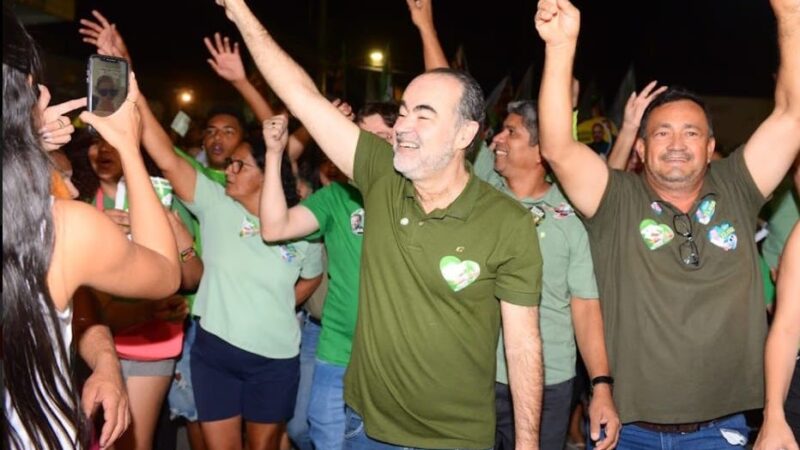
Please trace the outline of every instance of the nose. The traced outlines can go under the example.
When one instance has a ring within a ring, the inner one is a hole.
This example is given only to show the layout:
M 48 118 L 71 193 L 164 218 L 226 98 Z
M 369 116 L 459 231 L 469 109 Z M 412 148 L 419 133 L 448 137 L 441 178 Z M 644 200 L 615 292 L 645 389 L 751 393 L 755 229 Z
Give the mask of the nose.
M 492 144 L 503 143 L 506 139 L 508 134 L 508 130 L 504 129 L 501 132 L 494 136 L 492 140 Z

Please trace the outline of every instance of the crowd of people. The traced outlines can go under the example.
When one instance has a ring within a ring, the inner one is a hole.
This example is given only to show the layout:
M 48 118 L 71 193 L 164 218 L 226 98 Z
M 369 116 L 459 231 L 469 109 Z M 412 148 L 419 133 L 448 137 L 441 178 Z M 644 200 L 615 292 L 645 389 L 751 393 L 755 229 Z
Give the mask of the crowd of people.
M 120 450 L 162 448 L 157 430 L 174 418 L 185 422 L 192 449 L 356 450 L 365 449 L 716 449 L 799 450 L 800 412 L 800 0 L 770 0 L 777 22 L 779 56 L 773 110 L 744 144 L 726 156 L 717 152 L 711 116 L 703 99 L 690 91 L 652 82 L 630 96 L 613 143 L 600 125 L 587 145 L 576 140 L 577 82 L 572 76 L 581 14 L 568 0 L 539 0 L 533 23 L 546 48 L 539 98 L 508 102 L 500 130 L 487 135 L 483 90 L 467 72 L 451 69 L 436 35 L 431 0 L 407 0 L 411 19 L 421 37 L 425 72 L 408 83 L 399 102 L 368 103 L 355 110 L 345 101 L 327 99 L 304 70 L 278 44 L 242 0 L 216 0 L 238 29 L 261 76 L 284 105 L 273 107 L 246 74 L 238 43 L 218 33 L 205 40 L 211 69 L 238 92 L 260 124 L 254 133 L 237 108 L 212 107 L 197 139 L 179 139 L 162 126 L 131 71 L 124 101 L 69 118 L 87 105 L 85 97 L 51 106 L 35 43 L 5 2 L 3 12 L 3 342 L 4 446 L 11 449 L 115 448 Z M 99 12 L 81 22 L 80 35 L 99 54 L 134 61 L 120 31 Z M 100 78 L 93 88 L 101 98 L 122 95 Z M 768 239 L 757 243 L 760 221 L 768 223 Z M 756 422 L 744 412 L 763 411 Z

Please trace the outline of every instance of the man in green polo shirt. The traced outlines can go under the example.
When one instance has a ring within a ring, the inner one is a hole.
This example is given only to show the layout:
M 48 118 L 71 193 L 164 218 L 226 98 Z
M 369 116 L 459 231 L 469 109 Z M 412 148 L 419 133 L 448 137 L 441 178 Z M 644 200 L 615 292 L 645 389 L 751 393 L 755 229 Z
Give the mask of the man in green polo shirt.
M 774 110 L 742 148 L 723 160 L 711 162 L 715 144 L 710 118 L 702 100 L 689 92 L 671 88 L 656 97 L 644 112 L 635 149 L 644 163 L 644 172 L 638 175 L 612 170 L 590 149 L 573 139 L 571 131 L 570 83 L 581 14 L 568 0 L 540 1 L 534 24 L 545 43 L 545 65 L 539 99 L 540 110 L 548 112 L 540 117 L 540 150 L 587 226 L 600 293 L 611 372 L 616 379 L 614 394 L 622 424 L 618 448 L 742 448 L 747 442 L 748 429 L 742 411 L 762 407 L 764 400 L 763 346 L 766 333 L 766 317 L 754 235 L 758 210 L 784 177 L 800 148 L 800 0 L 772 0 L 781 55 Z
M 608 362 L 603 334 L 602 317 L 586 230 L 557 185 L 548 181 L 547 169 L 540 156 L 538 138 L 538 117 L 535 101 L 517 101 L 509 104 L 502 130 L 492 139 L 493 152 L 482 146 L 475 160 L 475 174 L 528 209 L 537 225 L 543 263 L 543 285 L 540 314 L 540 324 L 545 372 L 540 441 L 541 448 L 560 449 L 564 447 L 569 422 L 576 363 L 576 340 L 591 379 L 601 382 L 595 384 L 589 410 L 593 438 L 598 441 L 601 425 L 605 425 L 606 437 L 596 445 L 598 449 L 614 448 L 619 424 L 609 384 L 603 383 L 609 374 Z M 497 424 L 495 448 L 514 449 L 514 427 L 502 338 L 498 344 L 496 390 Z
M 537 448 L 542 382 L 538 313 L 542 266 L 535 226 L 527 210 L 473 175 L 464 155 L 479 130 L 483 114 L 483 96 L 476 82 L 464 73 L 448 70 L 430 71 L 414 79 L 404 93 L 392 146 L 379 137 L 359 130 L 320 94 L 312 80 L 279 47 L 241 0 L 225 1 L 226 14 L 237 25 L 259 69 L 279 97 L 303 123 L 323 150 L 345 175 L 353 179 L 363 196 L 365 213 L 358 316 L 351 359 L 345 379 L 345 401 L 348 405 L 345 448 L 490 448 L 494 441 L 494 400 L 495 350 L 502 320 L 514 406 L 518 448 Z

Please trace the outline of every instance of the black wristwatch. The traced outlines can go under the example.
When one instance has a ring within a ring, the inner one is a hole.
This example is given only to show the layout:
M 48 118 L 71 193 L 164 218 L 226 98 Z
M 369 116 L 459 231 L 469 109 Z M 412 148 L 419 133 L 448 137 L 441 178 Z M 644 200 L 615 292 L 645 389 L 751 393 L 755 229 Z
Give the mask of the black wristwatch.
M 591 387 L 593 388 L 598 384 L 607 384 L 612 388 L 613 388 L 614 382 L 614 378 L 610 376 L 606 375 L 601 375 L 603 376 L 598 376 L 591 379 Z

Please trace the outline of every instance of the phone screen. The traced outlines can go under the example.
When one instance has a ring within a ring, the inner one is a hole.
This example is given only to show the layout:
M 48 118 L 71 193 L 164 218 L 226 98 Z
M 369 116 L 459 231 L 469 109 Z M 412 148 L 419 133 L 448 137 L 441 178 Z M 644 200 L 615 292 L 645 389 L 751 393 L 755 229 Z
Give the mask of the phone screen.
M 108 116 L 117 110 L 122 104 L 127 96 L 128 86 L 128 65 L 126 60 L 119 58 L 97 55 L 92 55 L 89 60 L 87 81 L 88 87 L 89 110 L 100 116 Z

